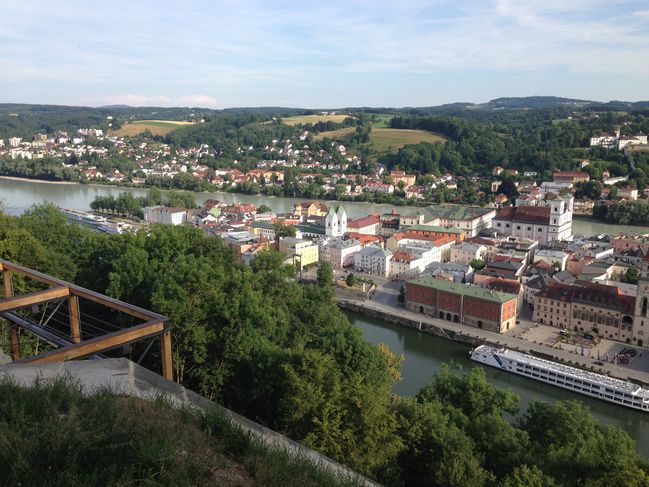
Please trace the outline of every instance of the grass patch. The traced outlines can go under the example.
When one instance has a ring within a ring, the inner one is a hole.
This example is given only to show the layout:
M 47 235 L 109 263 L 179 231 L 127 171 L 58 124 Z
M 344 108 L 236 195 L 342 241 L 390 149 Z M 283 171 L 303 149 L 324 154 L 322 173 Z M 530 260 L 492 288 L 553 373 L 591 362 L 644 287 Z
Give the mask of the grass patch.
M 293 126 L 303 124 L 313 124 L 319 122 L 326 122 L 330 121 L 332 122 L 339 123 L 343 121 L 351 115 L 339 114 L 333 115 L 305 115 L 282 118 L 282 123 Z
M 127 122 L 119 129 L 111 132 L 111 135 L 120 136 L 136 136 L 148 130 L 154 135 L 158 135 L 163 136 L 182 126 L 194 124 L 193 122 L 181 121 L 149 120 L 137 120 L 135 121 Z
M 373 128 L 370 134 L 370 139 L 369 146 L 376 154 L 381 154 L 398 150 L 406 145 L 424 142 L 434 143 L 439 142 L 444 143 L 448 140 L 444 137 L 434 133 L 420 130 L 381 128 Z M 316 139 L 330 138 L 340 140 L 344 140 L 350 138 L 355 132 L 356 127 L 350 127 L 331 131 L 323 132 L 315 136 Z
M 51 383 L 36 383 L 32 388 L 23 388 L 8 382 L 0 383 L 0 477 L 4 486 L 120 486 L 135 485 L 168 486 L 275 485 L 279 486 L 356 485 L 349 482 L 343 484 L 308 461 L 289 457 L 285 452 L 269 449 L 233 426 L 218 412 L 205 413 L 191 409 L 176 409 L 161 400 L 151 401 L 114 395 L 106 389 L 84 396 L 78 386 L 64 379 Z

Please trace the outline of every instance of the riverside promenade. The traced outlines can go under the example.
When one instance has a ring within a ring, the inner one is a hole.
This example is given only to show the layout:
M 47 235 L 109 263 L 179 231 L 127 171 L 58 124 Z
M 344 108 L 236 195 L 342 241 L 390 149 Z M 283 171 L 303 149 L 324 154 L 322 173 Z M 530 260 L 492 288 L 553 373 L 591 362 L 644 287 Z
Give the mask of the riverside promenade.
M 508 348 L 585 369 L 609 375 L 609 376 L 649 386 L 649 373 L 644 371 L 607 363 L 600 365 L 595 364 L 595 359 L 583 356 L 568 350 L 560 350 L 543 343 L 536 343 L 516 336 L 499 334 L 461 324 L 438 319 L 424 314 L 412 312 L 400 307 L 396 307 L 368 300 L 363 300 L 346 297 L 337 297 L 338 307 L 366 316 L 424 332 L 473 346 L 484 344 Z

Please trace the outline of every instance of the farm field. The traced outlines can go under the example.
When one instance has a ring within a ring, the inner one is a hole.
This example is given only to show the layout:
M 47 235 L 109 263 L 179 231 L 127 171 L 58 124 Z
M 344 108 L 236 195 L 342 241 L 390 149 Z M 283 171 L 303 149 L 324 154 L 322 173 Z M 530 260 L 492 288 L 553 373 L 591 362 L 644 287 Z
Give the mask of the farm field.
M 289 125 L 307 124 L 310 123 L 325 122 L 332 121 L 330 122 L 340 123 L 350 116 L 349 115 L 341 114 L 336 114 L 334 115 L 306 115 L 287 117 L 282 119 L 282 123 Z
M 420 142 L 427 142 L 431 143 L 438 142 L 445 143 L 447 139 L 444 137 L 427 131 L 403 129 L 377 128 L 373 128 L 370 134 L 370 143 L 371 147 L 376 153 L 380 154 L 396 150 L 409 144 L 416 144 Z M 353 135 L 355 131 L 355 127 L 350 127 L 321 133 L 316 136 L 316 139 L 322 139 L 326 137 L 338 139 L 344 139 Z
M 134 136 L 149 130 L 154 135 L 163 136 L 182 126 L 194 124 L 193 122 L 161 120 L 136 120 L 138 121 L 127 122 L 123 124 L 121 128 L 110 133 L 117 136 Z

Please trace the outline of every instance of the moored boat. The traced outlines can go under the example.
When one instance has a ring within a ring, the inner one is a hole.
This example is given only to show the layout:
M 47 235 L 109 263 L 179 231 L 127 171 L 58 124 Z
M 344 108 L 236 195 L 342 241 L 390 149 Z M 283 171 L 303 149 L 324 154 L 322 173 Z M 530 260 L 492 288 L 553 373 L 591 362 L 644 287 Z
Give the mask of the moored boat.
M 576 392 L 582 394 L 638 410 L 649 412 L 649 390 L 631 382 L 609 377 L 605 375 L 576 368 L 508 349 L 481 345 L 471 351 L 471 359 L 477 362 Z

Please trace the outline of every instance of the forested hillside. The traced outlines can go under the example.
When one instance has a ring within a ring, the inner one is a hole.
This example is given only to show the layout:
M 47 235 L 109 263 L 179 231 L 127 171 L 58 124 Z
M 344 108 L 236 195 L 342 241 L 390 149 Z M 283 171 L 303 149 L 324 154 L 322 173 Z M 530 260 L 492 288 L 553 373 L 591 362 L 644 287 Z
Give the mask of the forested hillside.
M 511 392 L 490 387 L 480 367 L 465 374 L 444 367 L 415 398 L 401 398 L 390 391 L 399 376 L 400 360 L 385 347 L 369 345 L 334 303 L 330 268 L 321 267 L 317 285 L 303 285 L 295 281 L 295 269 L 283 264 L 283 257 L 273 251 L 260 255 L 250 267 L 239 263 L 221 241 L 190 227 L 152 226 L 149 234 L 102 235 L 70 224 L 51 206 L 36 207 L 19 218 L 0 214 L 0 256 L 170 316 L 172 322 L 174 368 L 178 381 L 345 464 L 388 485 L 504 486 L 541 485 L 641 486 L 649 483 L 647 460 L 636 455 L 634 442 L 623 431 L 600 424 L 577 402 L 536 403 L 513 424 L 506 419 L 518 411 L 519 399 Z M 24 337 L 21 342 L 27 354 L 34 342 Z M 154 355 L 149 365 L 155 368 L 159 362 Z

